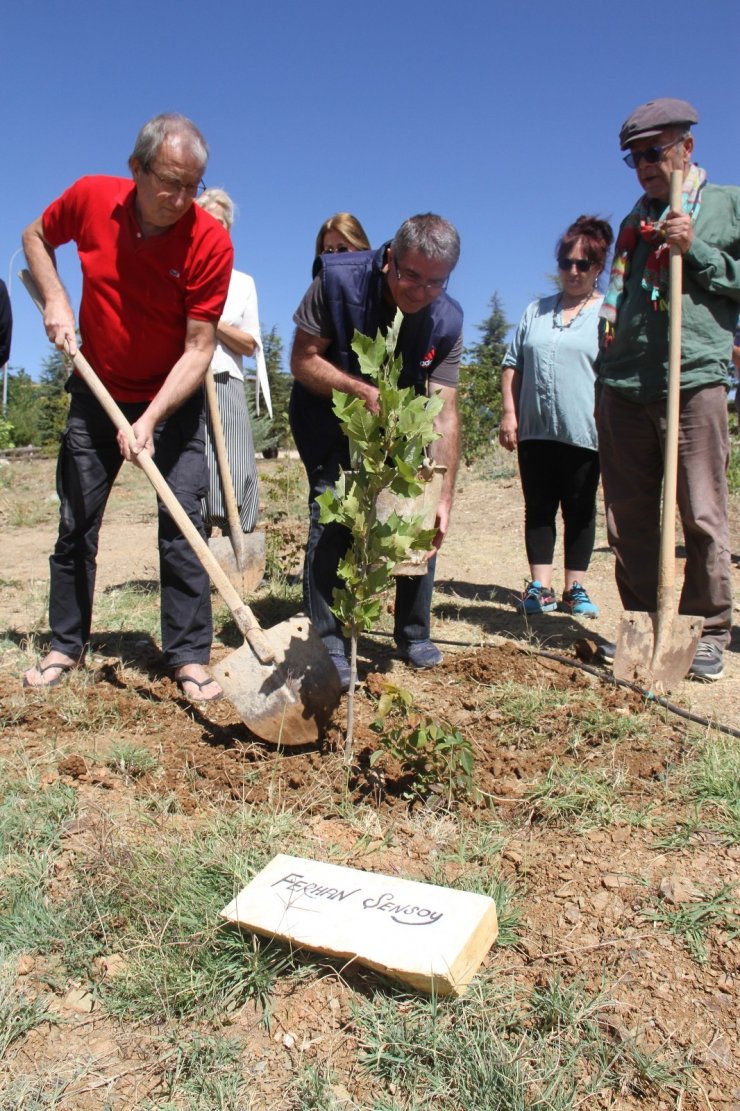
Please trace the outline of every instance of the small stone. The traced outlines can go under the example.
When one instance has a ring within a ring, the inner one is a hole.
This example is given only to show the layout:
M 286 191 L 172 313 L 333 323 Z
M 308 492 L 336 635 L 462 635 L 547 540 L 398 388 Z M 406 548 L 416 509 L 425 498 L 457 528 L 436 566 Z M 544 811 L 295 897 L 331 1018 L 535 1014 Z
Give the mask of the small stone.
M 65 1006 L 77 1013 L 83 1014 L 87 1014 L 93 1011 L 95 1003 L 93 996 L 87 989 L 79 988 L 68 991 L 63 1000 Z
M 111 978 L 121 974 L 125 971 L 126 965 L 125 958 L 120 954 L 112 954 L 96 958 L 92 963 L 93 969 L 99 979 Z
M 555 893 L 555 897 L 560 899 L 571 898 L 576 894 L 577 886 L 576 881 L 569 881 L 558 889 Z
M 16 969 L 18 976 L 27 976 L 35 969 L 35 960 L 29 954 L 22 954 L 18 959 Z
M 569 905 L 564 912 L 564 918 L 569 924 L 574 925 L 580 921 L 581 915 L 579 908 L 575 905 Z
M 620 876 L 612 873 L 608 873 L 602 877 L 601 882 L 603 887 L 609 889 L 619 889 L 622 885 L 622 880 Z
M 290 1033 L 286 1033 L 282 1039 L 282 1043 L 285 1048 L 290 1050 L 294 1048 L 295 1044 L 295 1039 L 294 1035 Z
M 659 894 L 666 903 L 670 905 L 678 905 L 689 902 L 691 898 L 691 894 L 686 881 L 680 879 L 676 877 L 663 877 L 659 884 Z
M 597 891 L 591 898 L 591 903 L 595 912 L 600 914 L 605 910 L 609 903 L 611 898 L 608 891 Z

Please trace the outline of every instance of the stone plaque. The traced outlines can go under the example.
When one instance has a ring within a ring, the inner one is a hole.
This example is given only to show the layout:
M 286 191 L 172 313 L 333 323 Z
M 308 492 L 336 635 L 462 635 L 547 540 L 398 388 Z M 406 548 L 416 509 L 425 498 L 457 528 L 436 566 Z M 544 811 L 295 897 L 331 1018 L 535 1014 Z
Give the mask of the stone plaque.
M 462 994 L 496 938 L 498 930 L 495 902 L 486 896 L 312 860 L 279 854 L 220 913 L 231 922 L 285 942 L 365 965 L 418 989 L 443 994 Z

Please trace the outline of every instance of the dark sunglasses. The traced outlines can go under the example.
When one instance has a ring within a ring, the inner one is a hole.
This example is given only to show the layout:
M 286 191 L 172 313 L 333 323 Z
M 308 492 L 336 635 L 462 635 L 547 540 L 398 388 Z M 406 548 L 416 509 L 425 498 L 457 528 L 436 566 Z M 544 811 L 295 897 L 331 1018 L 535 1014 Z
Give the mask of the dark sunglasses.
M 558 259 L 558 266 L 562 271 L 569 271 L 574 265 L 579 273 L 585 273 L 595 264 L 587 259 L 578 259 L 566 257 L 562 257 Z
M 683 135 L 663 146 L 656 146 L 650 147 L 643 151 L 631 151 L 623 157 L 623 160 L 628 167 L 632 169 L 638 168 L 641 162 L 644 161 L 649 164 L 655 164 L 661 161 L 664 153 L 683 140 Z

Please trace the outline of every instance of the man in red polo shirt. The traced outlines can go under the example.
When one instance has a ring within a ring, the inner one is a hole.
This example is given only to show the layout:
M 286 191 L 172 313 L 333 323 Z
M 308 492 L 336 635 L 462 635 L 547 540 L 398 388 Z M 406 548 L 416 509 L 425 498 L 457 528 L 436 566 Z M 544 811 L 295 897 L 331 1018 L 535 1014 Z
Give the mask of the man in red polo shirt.
M 50 561 L 50 652 L 24 675 L 24 686 L 52 686 L 83 659 L 90 633 L 99 528 L 110 489 L 124 459 L 149 451 L 202 536 L 200 499 L 207 486 L 201 385 L 214 351 L 216 325 L 223 310 L 233 263 L 232 242 L 219 223 L 192 202 L 200 189 L 209 150 L 194 123 L 173 113 L 151 119 L 140 131 L 129 162 L 132 178 L 86 177 L 76 182 L 24 231 L 23 243 L 29 267 L 45 301 L 44 324 L 50 342 L 74 355 L 76 347 L 74 314 L 55 266 L 55 248 L 74 240 L 83 272 L 80 329 L 84 354 L 134 427 L 134 448 L 116 430 L 80 377 L 73 373 L 67 385 L 72 401 L 56 470 L 61 513 L 58 539 Z M 163 660 L 188 698 L 206 702 L 221 696 L 220 686 L 207 673 L 212 635 L 209 581 L 196 556 L 162 505 L 158 510 Z

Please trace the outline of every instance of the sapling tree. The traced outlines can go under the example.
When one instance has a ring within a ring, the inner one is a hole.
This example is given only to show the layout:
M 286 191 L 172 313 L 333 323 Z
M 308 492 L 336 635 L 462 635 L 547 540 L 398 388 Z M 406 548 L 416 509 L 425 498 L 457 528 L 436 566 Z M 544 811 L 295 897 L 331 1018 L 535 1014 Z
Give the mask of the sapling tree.
M 354 692 L 357 670 L 357 642 L 359 634 L 372 628 L 381 613 L 381 595 L 391 582 L 394 565 L 408 557 L 410 551 L 430 551 L 436 530 L 424 527 L 422 514 L 400 515 L 394 510 L 383 522 L 377 517 L 377 497 L 386 490 L 401 498 L 415 499 L 422 491 L 424 479 L 432 474 L 426 448 L 438 437 L 433 422 L 444 404 L 438 394 L 431 397 L 418 395 L 412 387 L 398 387 L 402 361 L 395 352 L 403 316 L 399 309 L 386 336 L 379 332 L 374 340 L 356 331 L 351 345 L 358 358 L 360 371 L 378 387 L 377 413 L 371 412 L 362 400 L 337 390 L 333 391 L 333 407 L 349 443 L 351 471 L 341 474 L 335 487 L 318 496 L 321 522 L 342 524 L 349 532 L 349 546 L 337 570 L 345 586 L 334 588 L 333 611 L 342 624 L 343 635 L 350 640 L 350 679 L 345 756 L 351 757 L 353 738 Z

